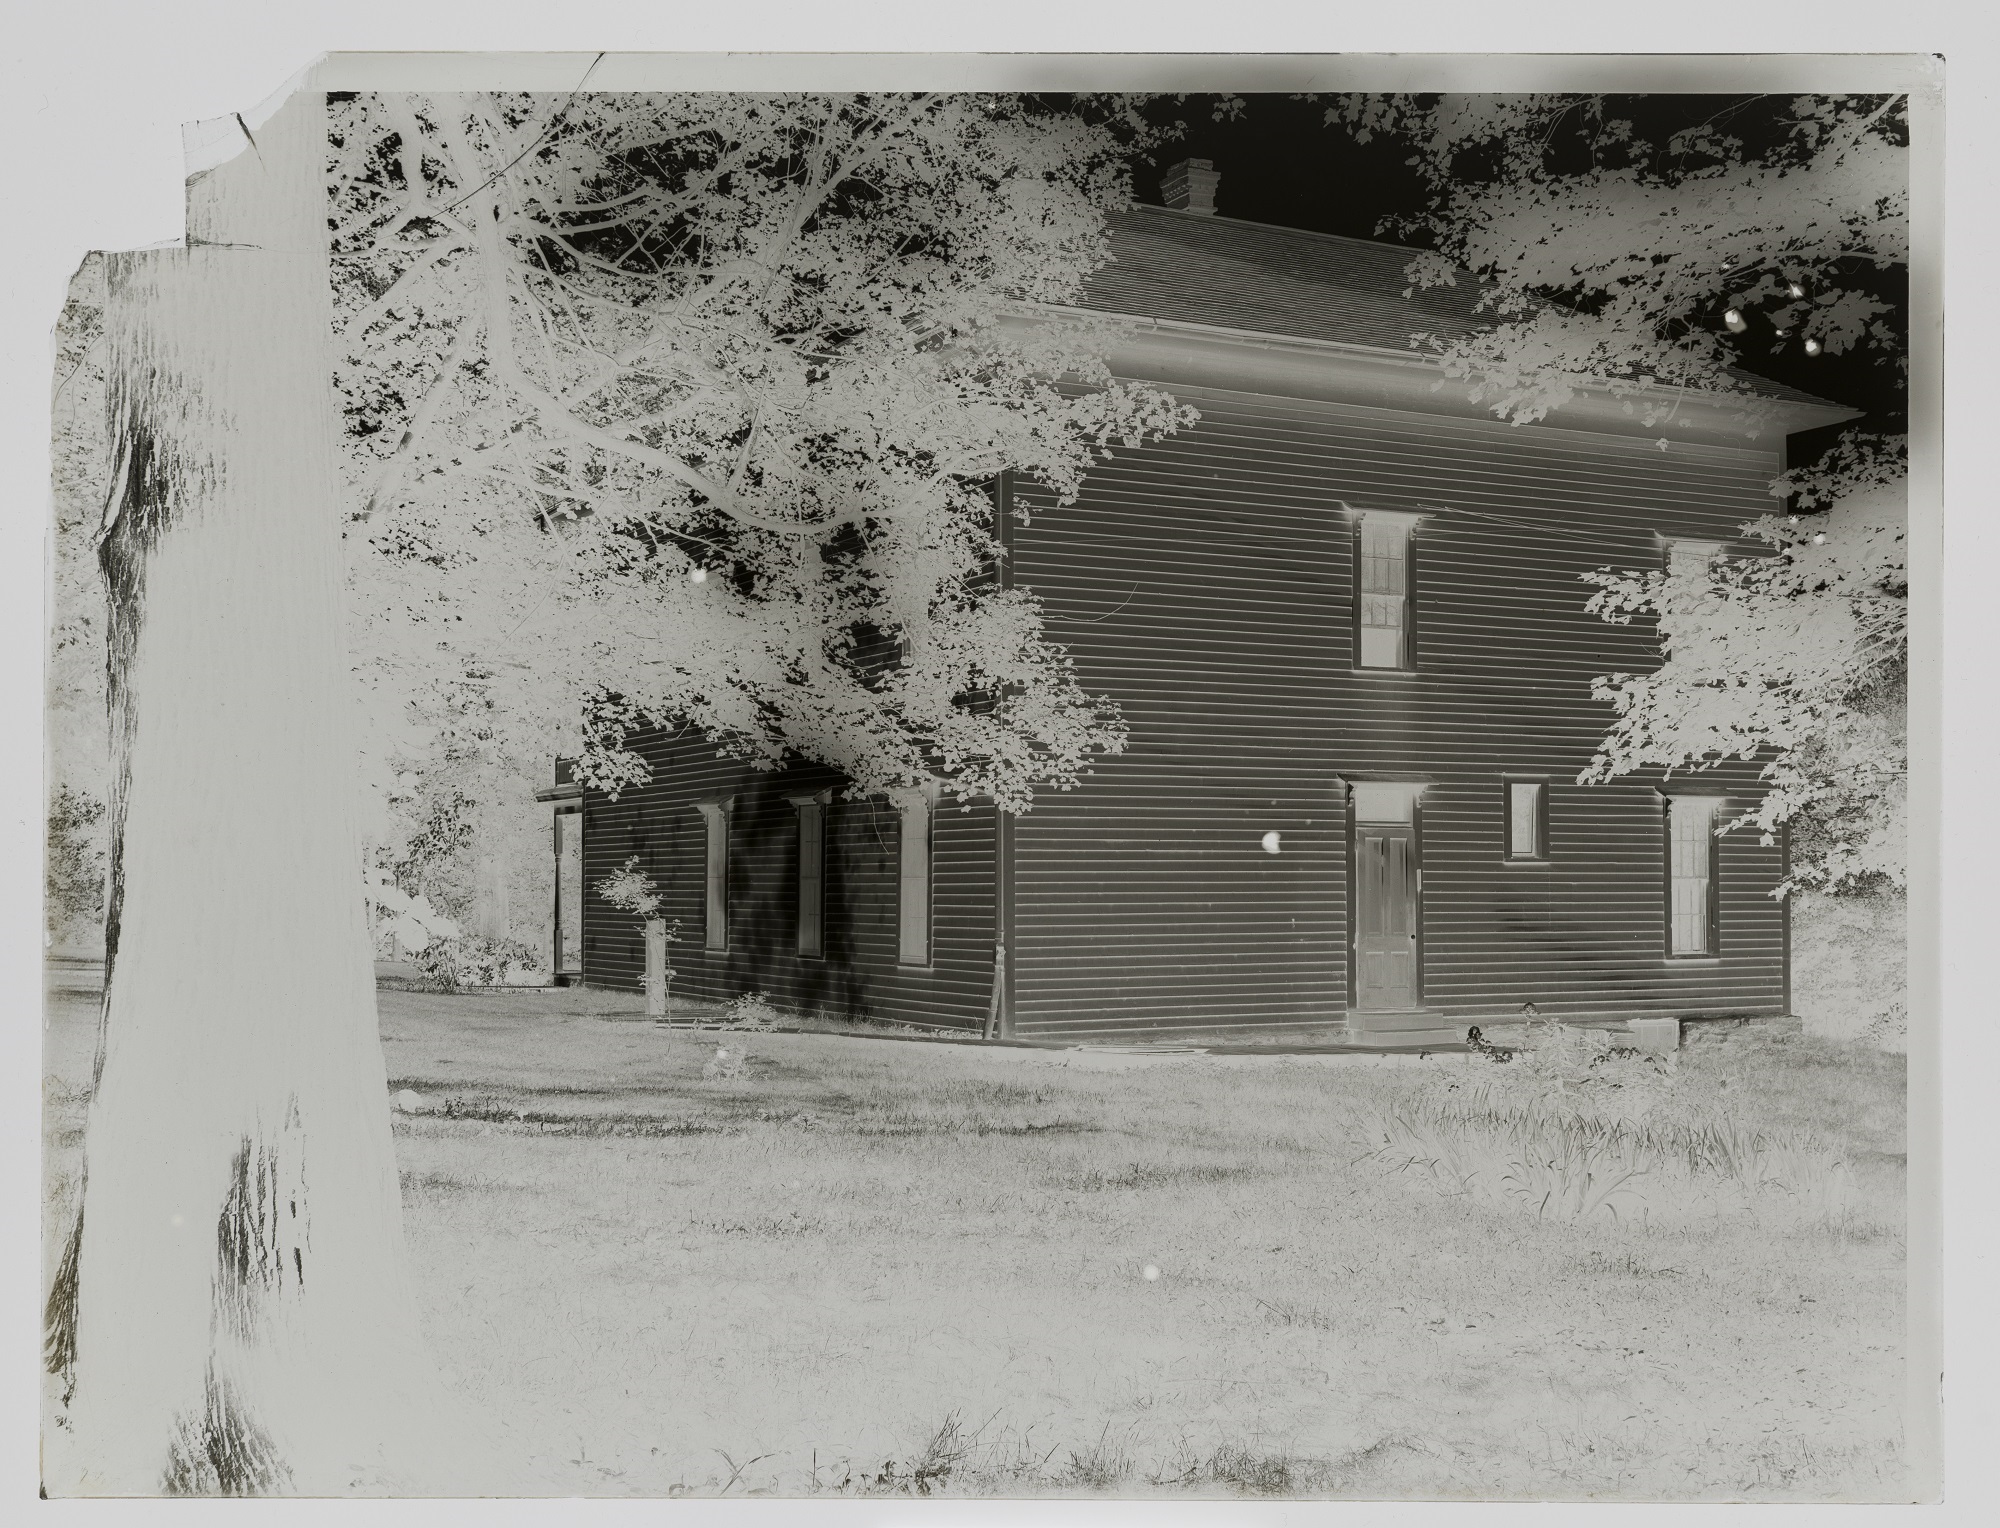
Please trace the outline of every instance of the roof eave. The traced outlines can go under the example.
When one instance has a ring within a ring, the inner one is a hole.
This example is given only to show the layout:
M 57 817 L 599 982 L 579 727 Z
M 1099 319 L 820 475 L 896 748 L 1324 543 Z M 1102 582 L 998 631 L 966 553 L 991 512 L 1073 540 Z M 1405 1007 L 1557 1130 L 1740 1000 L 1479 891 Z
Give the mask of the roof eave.
M 1490 407 L 1452 396 L 1438 384 L 1450 381 L 1437 357 L 1410 351 L 1049 304 L 1021 304 L 1018 311 L 1032 320 L 1079 313 L 1115 321 L 1133 337 L 1110 358 L 1113 371 L 1211 371 L 1232 377 L 1247 391 L 1256 377 L 1287 395 L 1328 396 L 1357 392 L 1381 406 L 1494 418 Z M 1549 415 L 1552 424 L 1669 439 L 1676 434 L 1753 443 L 1773 432 L 1783 435 L 1859 418 L 1862 412 L 1843 405 L 1641 384 L 1620 387 L 1588 385 Z M 1183 364 L 1175 368 L 1166 352 L 1177 351 Z M 1223 363 L 1223 352 L 1234 352 L 1234 364 Z M 1160 376 L 1162 382 L 1197 378 Z

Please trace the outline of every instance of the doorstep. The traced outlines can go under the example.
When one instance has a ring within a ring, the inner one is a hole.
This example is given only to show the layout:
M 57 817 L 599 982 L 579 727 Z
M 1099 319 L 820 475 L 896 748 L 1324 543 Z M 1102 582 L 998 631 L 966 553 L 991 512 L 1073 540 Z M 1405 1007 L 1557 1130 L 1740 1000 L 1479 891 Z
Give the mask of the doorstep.
M 1422 1009 L 1387 1011 L 1348 1009 L 1345 1016 L 1348 1044 L 1359 1047 L 1408 1049 L 1413 1047 L 1436 1048 L 1464 1048 L 1466 1039 L 1466 1027 L 1447 1021 L 1444 1015 L 1434 1010 Z

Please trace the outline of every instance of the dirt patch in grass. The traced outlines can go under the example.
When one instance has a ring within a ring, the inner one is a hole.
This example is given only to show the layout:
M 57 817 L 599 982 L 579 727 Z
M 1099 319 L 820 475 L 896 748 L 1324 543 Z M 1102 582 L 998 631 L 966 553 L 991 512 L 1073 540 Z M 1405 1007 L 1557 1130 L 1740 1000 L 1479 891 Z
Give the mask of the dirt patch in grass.
M 1260 1176 L 1261 1170 L 1252 1166 L 1238 1164 L 1141 1162 L 1110 1170 L 1094 1168 L 1049 1176 L 1045 1181 L 1052 1187 L 1072 1192 L 1095 1192 L 1173 1188 L 1241 1181 Z
M 853 1133 L 863 1136 L 886 1137 L 952 1136 L 960 1135 L 1029 1137 L 1052 1134 L 1087 1134 L 1102 1130 L 1102 1126 L 1081 1119 L 1060 1119 L 1039 1121 L 969 1118 L 947 1114 L 917 1114 L 892 1112 L 876 1117 L 859 1119 L 852 1126 Z
M 642 1138 L 719 1135 L 733 1132 L 729 1122 L 704 1117 L 613 1111 L 575 1112 L 523 1106 L 492 1099 L 467 1099 L 451 1096 L 418 1116 L 443 1126 L 460 1123 L 495 1126 L 512 1133 L 583 1138 L 613 1137 Z

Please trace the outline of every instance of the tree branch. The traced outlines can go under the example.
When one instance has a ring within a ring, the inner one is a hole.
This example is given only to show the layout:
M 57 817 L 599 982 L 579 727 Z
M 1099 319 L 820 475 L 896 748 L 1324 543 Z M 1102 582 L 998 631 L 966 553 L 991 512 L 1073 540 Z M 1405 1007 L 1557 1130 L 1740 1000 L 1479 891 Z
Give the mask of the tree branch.
M 469 315 L 462 319 L 454 333 L 438 375 L 412 414 L 396 449 L 382 467 L 369 498 L 357 517 L 363 520 L 370 518 L 386 496 L 398 486 L 403 473 L 436 416 L 445 394 L 446 387 L 460 363 L 470 336 L 481 326 L 477 315 Z
M 465 247 L 467 239 L 456 235 L 446 235 L 427 246 L 421 256 L 403 271 L 384 292 L 341 327 L 339 338 L 344 342 L 358 341 L 369 327 L 388 312 L 415 281 L 446 255 Z
M 485 295 L 488 354 L 495 371 L 546 426 L 579 441 L 649 467 L 686 486 L 741 523 L 783 535 L 808 535 L 831 522 L 782 521 L 756 512 L 725 484 L 674 456 L 581 419 L 527 374 L 514 348 L 507 276 L 508 253 L 497 219 L 484 206 L 475 221 L 480 225 L 481 283 Z

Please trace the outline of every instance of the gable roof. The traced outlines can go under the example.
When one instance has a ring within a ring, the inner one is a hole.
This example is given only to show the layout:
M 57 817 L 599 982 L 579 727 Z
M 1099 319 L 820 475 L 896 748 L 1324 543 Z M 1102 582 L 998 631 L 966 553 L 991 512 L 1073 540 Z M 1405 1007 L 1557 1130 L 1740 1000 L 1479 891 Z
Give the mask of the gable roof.
M 1404 271 L 1417 250 L 1402 246 L 1151 206 L 1139 206 L 1110 220 L 1112 261 L 1089 277 L 1081 306 L 1120 315 L 1408 353 L 1412 333 L 1425 332 L 1444 338 L 1466 335 L 1493 319 L 1474 311 L 1480 289 L 1468 272 L 1456 286 L 1419 289 L 1404 297 L 1411 284 Z M 1829 401 L 1748 372 L 1734 371 L 1758 396 L 1826 406 Z

